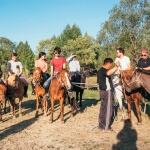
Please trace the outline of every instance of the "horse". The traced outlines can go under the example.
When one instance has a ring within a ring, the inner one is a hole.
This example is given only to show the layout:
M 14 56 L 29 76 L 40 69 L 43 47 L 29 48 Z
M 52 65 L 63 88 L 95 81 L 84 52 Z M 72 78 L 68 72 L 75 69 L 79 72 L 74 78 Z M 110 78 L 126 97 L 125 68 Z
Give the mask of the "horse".
M 53 121 L 54 105 L 54 104 L 56 100 L 60 102 L 60 114 L 61 122 L 64 122 L 64 100 L 66 96 L 66 90 L 70 90 L 71 89 L 70 76 L 69 72 L 65 69 L 64 69 L 60 71 L 51 79 L 50 89 L 49 87 L 49 93 L 50 97 L 51 107 L 50 122 L 52 123 Z M 71 115 L 73 115 L 74 108 L 73 105 L 73 101 L 71 101 Z
M 131 103 L 134 102 L 135 104 L 137 114 L 138 122 L 139 123 L 143 122 L 142 121 L 140 109 L 140 102 L 142 99 L 142 97 L 140 93 L 140 89 L 135 90 L 131 92 L 127 92 L 124 88 L 124 94 L 126 101 L 127 99 L 128 111 L 128 119 L 130 122 L 131 118 Z M 132 70 L 124 70 L 122 71 L 121 72 L 121 79 L 123 86 L 123 87 L 128 84 L 132 76 L 133 72 Z
M 33 77 L 33 83 L 35 87 L 36 99 L 36 111 L 35 115 L 36 119 L 38 117 L 39 101 L 40 99 L 42 103 L 43 104 L 41 104 L 44 111 L 44 115 L 46 116 L 47 115 L 47 111 L 48 103 L 46 99 L 46 89 L 42 87 L 43 83 L 43 73 L 41 69 L 42 68 L 36 67 L 34 68 Z
M 7 90 L 7 88 L 5 84 L 2 84 L 0 83 L 0 121 L 2 121 L 2 106 L 4 102 L 6 101 L 6 90 Z M 0 79 L 1 80 L 1 79 Z M 0 82 L 1 82 L 1 81 Z
M 149 85 L 150 71 L 148 70 L 140 69 L 136 69 L 132 76 L 132 77 L 129 82 L 129 83 L 125 85 L 125 88 L 127 92 L 131 92 L 131 91 L 139 88 L 142 87 L 149 93 L 150 93 L 150 83 Z
M 20 78 L 15 74 L 13 73 L 8 75 L 10 76 L 8 77 L 6 83 L 8 96 L 12 107 L 13 117 L 13 118 L 16 117 L 15 114 L 15 99 L 18 98 L 19 98 L 19 116 L 23 115 L 22 114 L 22 109 L 21 111 L 23 96 L 24 98 L 24 85 Z
M 113 83 L 114 91 L 114 93 L 113 91 L 114 95 L 115 101 L 116 99 L 119 105 L 120 111 L 121 109 L 122 119 L 120 120 L 124 120 L 125 119 L 125 115 L 123 107 L 123 101 L 122 103 L 123 94 L 122 87 L 120 83 L 119 75 L 117 74 L 113 74 L 111 77 Z
M 76 100 L 78 103 L 79 97 L 79 92 L 80 94 L 80 99 L 79 106 L 82 107 L 82 97 L 84 92 L 86 81 L 86 77 L 90 77 L 91 76 L 90 73 L 90 68 L 87 66 L 83 67 L 83 71 L 82 69 L 81 72 L 79 74 L 75 73 L 74 74 L 72 77 L 71 82 L 72 80 L 73 87 L 73 91 L 77 92 L 76 93 Z

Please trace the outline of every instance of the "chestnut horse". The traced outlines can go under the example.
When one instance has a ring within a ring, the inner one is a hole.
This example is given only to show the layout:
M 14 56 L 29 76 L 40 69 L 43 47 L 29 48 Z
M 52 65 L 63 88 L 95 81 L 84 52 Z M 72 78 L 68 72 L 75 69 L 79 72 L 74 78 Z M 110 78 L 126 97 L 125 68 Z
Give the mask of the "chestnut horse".
M 0 121 L 2 121 L 2 114 L 1 114 L 2 113 L 2 106 L 4 102 L 6 101 L 6 97 L 5 97 L 6 96 L 6 90 L 7 90 L 7 87 L 5 85 L 0 83 Z M 1 79 L 0 79 L 1 80 Z M 1 81 L 0 82 L 1 82 Z
M 52 78 L 49 91 L 50 96 L 51 108 L 50 120 L 51 124 L 53 121 L 54 105 L 55 101 L 58 100 L 60 103 L 60 113 L 61 121 L 64 122 L 64 101 L 66 94 L 66 89 L 69 90 L 71 89 L 70 77 L 69 72 L 65 69 L 64 69 L 60 71 Z M 73 107 L 73 103 L 71 100 L 71 114 L 73 115 L 74 108 Z
M 125 88 L 124 90 L 124 94 L 126 101 L 127 99 L 128 111 L 128 119 L 131 120 L 131 103 L 134 102 L 135 104 L 137 115 L 138 119 L 138 123 L 141 123 L 142 121 L 140 109 L 140 102 L 142 99 L 142 97 L 140 93 L 140 89 L 138 89 L 128 93 L 129 92 L 125 91 Z M 125 71 L 121 71 L 121 79 L 123 86 L 124 87 L 128 84 L 132 76 L 133 71 L 131 70 L 123 70 Z
M 42 87 L 43 81 L 43 73 L 41 69 L 42 68 L 36 67 L 34 68 L 33 77 L 33 83 L 35 87 L 36 99 L 36 110 L 35 117 L 38 117 L 39 101 L 40 100 L 42 100 L 42 107 L 44 111 L 44 115 L 46 116 L 47 115 L 47 111 L 48 103 L 46 99 L 45 101 L 46 96 L 46 92 L 45 88 Z
M 15 74 L 10 74 L 6 82 L 8 93 L 9 95 L 9 99 L 12 107 L 13 117 L 14 119 L 15 115 L 15 99 L 18 98 L 19 98 L 19 116 L 23 115 L 22 114 L 22 109 L 21 111 L 23 97 L 24 95 L 24 85 L 20 78 Z

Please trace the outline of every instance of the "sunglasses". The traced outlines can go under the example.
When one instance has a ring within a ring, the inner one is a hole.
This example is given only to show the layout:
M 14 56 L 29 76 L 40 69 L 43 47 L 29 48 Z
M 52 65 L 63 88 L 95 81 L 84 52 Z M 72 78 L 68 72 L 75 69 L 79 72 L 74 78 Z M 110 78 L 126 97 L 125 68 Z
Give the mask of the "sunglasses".
M 148 56 L 143 54 L 142 54 L 141 56 Z

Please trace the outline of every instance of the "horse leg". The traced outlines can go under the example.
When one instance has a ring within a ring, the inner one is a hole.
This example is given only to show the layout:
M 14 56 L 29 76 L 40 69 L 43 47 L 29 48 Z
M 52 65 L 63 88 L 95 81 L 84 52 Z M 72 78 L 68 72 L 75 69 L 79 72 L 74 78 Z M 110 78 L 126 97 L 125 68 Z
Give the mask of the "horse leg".
M 127 110 L 128 114 L 128 120 L 132 121 L 131 120 L 131 101 L 130 103 L 127 99 L 128 111 Z
M 38 95 L 36 95 L 36 109 L 35 118 L 39 117 L 38 116 L 38 110 L 39 104 Z
M 80 102 L 79 106 L 82 107 L 82 96 L 84 91 L 85 90 L 81 89 L 80 94 Z
M 2 104 L 0 102 L 0 121 L 2 121 L 2 112 L 1 114 L 2 111 L 2 107 L 1 109 Z
M 12 97 L 10 101 L 11 105 L 11 108 L 13 116 L 13 118 L 17 117 L 15 115 L 15 98 L 12 99 Z
M 53 121 L 53 117 L 54 109 L 54 101 L 52 97 L 51 99 L 51 110 L 50 119 L 50 123 L 54 122 Z
M 7 110 L 6 112 L 6 108 L 7 98 L 4 103 L 4 112 L 6 115 Z
M 23 97 L 19 98 L 19 116 L 22 116 L 22 101 Z
M 71 111 L 71 116 L 74 116 L 74 110 L 73 101 L 75 100 L 71 99 L 70 99 Z
M 64 123 L 64 98 L 61 98 L 60 101 L 60 112 L 61 122 Z
M 44 99 L 44 96 L 42 99 L 43 104 L 44 116 L 47 116 L 46 109 L 46 104 L 47 100 Z
M 141 123 L 142 121 L 140 109 L 139 100 L 137 99 L 134 101 L 135 105 L 138 118 L 138 123 Z

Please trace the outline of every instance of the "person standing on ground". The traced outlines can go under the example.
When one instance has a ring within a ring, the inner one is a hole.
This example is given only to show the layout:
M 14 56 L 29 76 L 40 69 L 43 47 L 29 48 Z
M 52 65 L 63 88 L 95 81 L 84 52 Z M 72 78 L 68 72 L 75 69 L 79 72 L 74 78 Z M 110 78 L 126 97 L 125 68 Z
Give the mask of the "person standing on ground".
M 104 61 L 103 66 L 98 70 L 97 77 L 97 82 L 99 86 L 101 101 L 101 105 L 99 114 L 98 123 L 98 128 L 101 130 L 110 130 L 111 128 L 111 122 L 113 111 L 113 88 L 111 79 L 111 75 L 117 70 L 120 64 L 119 62 L 116 62 L 116 66 L 111 69 L 111 68 L 113 64 L 113 60 L 110 58 L 106 58 Z

